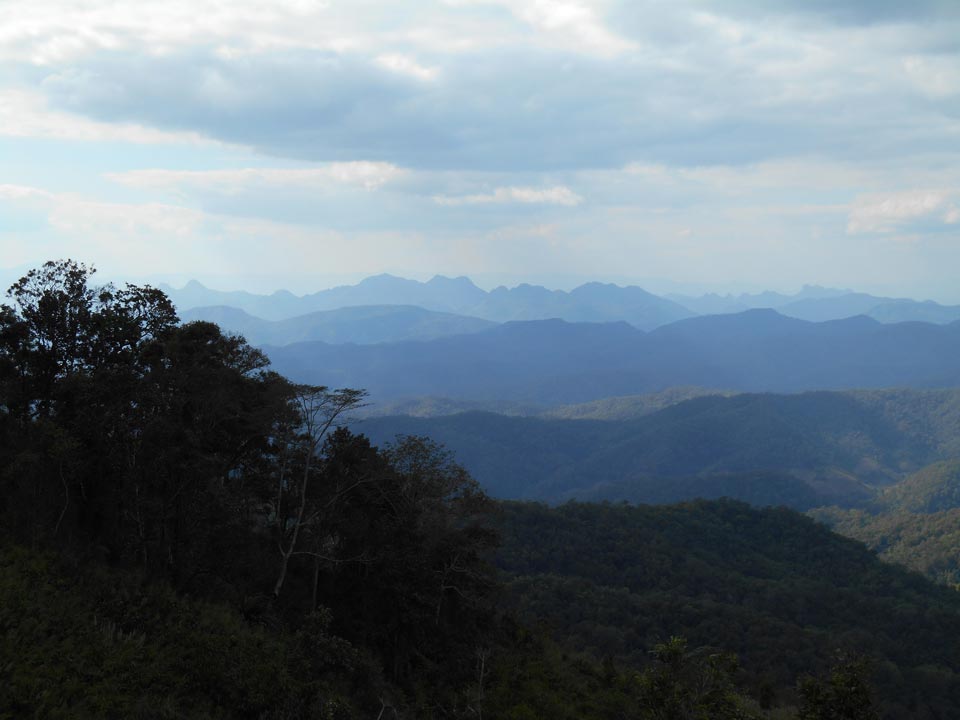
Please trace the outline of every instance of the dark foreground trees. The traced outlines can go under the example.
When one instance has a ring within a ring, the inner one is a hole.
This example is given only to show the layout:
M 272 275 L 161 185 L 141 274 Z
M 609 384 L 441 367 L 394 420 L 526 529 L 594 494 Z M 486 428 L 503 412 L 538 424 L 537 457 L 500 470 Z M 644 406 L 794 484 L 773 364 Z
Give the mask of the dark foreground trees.
M 182 592 L 232 604 L 266 626 L 313 627 L 322 615 L 328 629 L 376 651 L 388 679 L 471 672 L 475 649 L 489 622 L 493 574 L 486 557 L 494 538 L 482 523 L 491 506 L 474 481 L 438 447 L 420 438 L 407 438 L 382 451 L 340 426 L 363 400 L 363 392 L 294 385 L 270 370 L 267 358 L 239 337 L 226 335 L 209 322 L 181 325 L 166 295 L 149 287 L 92 286 L 93 269 L 69 260 L 32 270 L 9 290 L 10 304 L 0 307 L 0 535 L 34 549 L 57 548 L 93 555 L 171 583 Z M 455 649 L 463 654 L 463 663 L 449 663 Z

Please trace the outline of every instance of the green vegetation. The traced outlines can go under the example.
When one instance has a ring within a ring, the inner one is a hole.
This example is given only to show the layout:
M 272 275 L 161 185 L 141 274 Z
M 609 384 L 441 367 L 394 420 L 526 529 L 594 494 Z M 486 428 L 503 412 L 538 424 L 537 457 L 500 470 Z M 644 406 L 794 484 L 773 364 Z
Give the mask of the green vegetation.
M 83 562 L 8 546 L 0 552 L 0 654 L 5 682 L 0 684 L 0 718 L 40 717 L 45 718 L 110 717 L 168 718 L 189 717 L 296 717 L 312 706 L 336 718 L 335 707 L 350 708 L 341 691 L 350 688 L 340 680 L 359 659 L 348 645 L 324 635 L 322 623 L 316 632 L 307 624 L 300 633 L 274 632 L 248 624 L 239 613 L 223 605 L 185 600 L 162 583 L 144 583 L 141 575 L 108 570 L 96 562 Z M 317 656 L 324 661 L 313 678 L 304 670 L 316 664 Z
M 683 386 L 669 388 L 660 392 L 648 394 L 607 398 L 581 404 L 560 406 L 541 412 L 543 418 L 561 419 L 628 420 L 647 415 L 687 400 L 705 396 L 728 396 L 734 393 L 691 386 Z
M 839 647 L 850 656 L 865 654 L 875 662 L 872 675 L 885 717 L 950 717 L 960 685 L 960 653 L 954 640 L 960 630 L 960 594 L 937 587 L 916 574 L 883 563 L 859 543 L 835 535 L 818 523 L 786 509 L 759 510 L 734 501 L 700 502 L 672 506 L 640 507 L 570 503 L 553 509 L 540 505 L 509 503 L 504 508 L 500 565 L 509 573 L 512 602 L 523 620 L 542 623 L 572 648 L 634 666 L 644 663 L 648 649 L 679 633 L 693 646 L 714 646 L 739 655 L 743 683 L 764 706 L 791 705 L 800 702 L 792 688 L 803 673 L 828 673 Z
M 913 513 L 901 511 L 874 515 L 864 510 L 848 510 L 832 507 L 811 511 L 812 516 L 828 525 L 836 532 L 863 542 L 883 559 L 918 571 L 937 582 L 954 586 L 960 585 L 960 508 L 929 514 Z
M 937 582 L 955 586 L 960 584 L 960 460 L 933 463 L 883 491 L 865 509 L 817 508 L 809 513 L 839 533 L 863 542 L 885 560 L 917 570 Z
M 899 483 L 884 490 L 875 500 L 873 504 L 879 510 L 889 512 L 901 511 L 928 514 L 960 507 L 960 461 L 952 460 L 944 462 L 935 463 L 911 475 Z

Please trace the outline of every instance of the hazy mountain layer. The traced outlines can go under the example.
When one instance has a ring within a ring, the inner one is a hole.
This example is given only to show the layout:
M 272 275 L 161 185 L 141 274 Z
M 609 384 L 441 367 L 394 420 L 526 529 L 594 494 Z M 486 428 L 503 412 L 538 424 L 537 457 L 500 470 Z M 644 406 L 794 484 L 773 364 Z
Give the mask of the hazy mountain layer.
M 884 323 L 916 321 L 944 324 L 960 319 L 960 306 L 946 306 L 930 301 L 883 297 L 810 285 L 793 295 L 771 292 L 735 295 L 706 294 L 700 297 L 674 294 L 661 297 L 635 287 L 590 282 L 568 292 L 527 284 L 484 291 L 465 277 L 452 278 L 437 276 L 425 283 L 384 274 L 367 278 L 355 285 L 341 286 L 298 297 L 284 289 L 269 295 L 258 295 L 241 291 L 224 292 L 210 289 L 193 280 L 181 289 L 161 285 L 184 315 L 195 308 L 231 307 L 263 319 L 278 320 L 346 307 L 392 305 L 411 305 L 434 311 L 486 319 L 492 322 L 559 318 L 573 322 L 627 322 L 641 329 L 649 330 L 694 315 L 730 314 L 755 309 L 775 309 L 787 316 L 817 322 L 866 315 Z
M 481 318 L 494 322 L 559 318 L 574 322 L 595 322 L 624 321 L 642 329 L 651 329 L 695 314 L 675 302 L 649 293 L 638 287 L 622 287 L 610 284 L 588 283 L 568 292 L 525 284 L 513 288 L 499 287 L 489 292 L 482 290 L 465 277 L 453 278 L 437 276 L 425 283 L 387 275 L 369 277 L 354 286 L 342 286 L 299 297 L 282 290 L 268 296 L 239 292 L 222 292 L 208 289 L 193 280 L 181 289 L 162 286 L 178 307 L 185 312 L 194 307 L 229 306 L 268 320 L 279 320 L 315 312 L 357 306 L 412 305 L 435 311 Z
M 476 332 L 494 327 L 495 323 L 477 318 L 430 311 L 418 306 L 359 306 L 316 312 L 283 320 L 269 321 L 251 315 L 240 309 L 223 306 L 193 308 L 182 313 L 182 321 L 203 320 L 216 323 L 225 331 L 242 334 L 253 345 L 283 345 L 307 341 L 321 341 L 333 344 L 351 343 L 362 344 L 432 339 L 445 336 Z
M 668 388 L 660 392 L 642 395 L 606 398 L 585 403 L 561 406 L 542 411 L 539 415 L 544 418 L 561 419 L 628 420 L 644 416 L 693 398 L 716 395 L 728 396 L 735 393 L 691 386 Z
M 699 314 L 729 314 L 742 312 L 751 309 L 774 309 L 784 315 L 815 322 L 843 319 L 857 315 L 866 315 L 884 323 L 915 321 L 945 324 L 960 319 L 960 306 L 947 306 L 931 301 L 920 301 L 903 298 L 891 298 L 815 286 L 805 286 L 799 293 L 792 295 L 770 292 L 752 294 L 730 295 L 707 294 L 699 297 L 671 294 L 665 296 Z
M 798 293 L 791 295 L 770 291 L 757 293 L 727 294 L 709 293 L 699 296 L 670 293 L 665 296 L 699 314 L 725 314 L 742 312 L 751 309 L 765 308 L 776 309 L 793 302 L 807 299 L 830 298 L 848 294 L 851 290 L 842 290 L 806 284 Z
M 503 415 L 540 417 L 555 419 L 623 420 L 640 417 L 693 398 L 708 395 L 730 395 L 735 393 L 690 386 L 669 388 L 657 393 L 605 398 L 583 403 L 544 408 L 538 405 L 506 401 L 457 400 L 439 396 L 426 396 L 403 398 L 386 402 L 371 402 L 358 412 L 363 417 L 374 417 L 404 415 L 419 417 L 434 417 L 474 411 L 499 413 Z
M 758 504 L 785 504 L 802 509 L 834 503 L 867 503 L 876 491 L 931 463 L 960 455 L 960 390 L 935 391 L 816 392 L 797 395 L 742 394 L 731 397 L 709 396 L 683 402 L 645 416 L 625 421 L 563 420 L 471 413 L 431 418 L 396 417 L 367 419 L 356 427 L 377 442 L 387 442 L 398 434 L 427 435 L 445 444 L 490 493 L 500 497 L 557 500 L 572 498 L 666 502 L 697 497 L 733 496 Z
M 539 407 L 588 402 L 609 397 L 651 393 L 686 385 L 741 391 L 791 392 L 818 389 L 843 389 L 898 386 L 926 388 L 960 385 L 960 322 L 942 326 L 922 323 L 883 324 L 862 316 L 839 321 L 812 323 L 782 316 L 771 310 L 756 310 L 736 315 L 707 316 L 685 320 L 645 333 L 625 323 L 573 324 L 557 320 L 509 323 L 482 332 L 428 341 L 362 346 L 335 346 L 318 342 L 266 348 L 277 370 L 297 381 L 367 388 L 376 403 L 418 396 L 438 396 L 460 401 L 501 402 Z

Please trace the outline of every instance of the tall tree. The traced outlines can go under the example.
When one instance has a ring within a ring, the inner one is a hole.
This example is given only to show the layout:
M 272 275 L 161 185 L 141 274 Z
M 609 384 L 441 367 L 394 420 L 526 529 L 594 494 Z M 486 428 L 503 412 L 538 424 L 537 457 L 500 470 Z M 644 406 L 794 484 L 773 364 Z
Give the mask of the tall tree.
M 331 390 L 323 386 L 295 385 L 291 403 L 295 411 L 295 425 L 285 429 L 278 439 L 285 446 L 281 449 L 277 480 L 275 519 L 280 560 L 277 577 L 273 590 L 274 597 L 278 598 L 285 583 L 291 557 L 300 550 L 298 544 L 305 527 L 323 522 L 323 515 L 332 511 L 338 500 L 350 487 L 325 488 L 322 496 L 316 487 L 317 455 L 331 428 L 339 421 L 343 421 L 348 412 L 359 407 L 365 395 L 364 391 L 348 389 Z

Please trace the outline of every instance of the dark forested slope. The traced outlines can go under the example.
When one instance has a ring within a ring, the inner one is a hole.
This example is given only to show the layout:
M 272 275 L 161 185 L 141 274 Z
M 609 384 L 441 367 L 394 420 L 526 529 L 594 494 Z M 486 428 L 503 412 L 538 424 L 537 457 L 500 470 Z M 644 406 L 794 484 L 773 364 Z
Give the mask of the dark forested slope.
M 507 503 L 501 523 L 504 535 L 498 563 L 510 576 L 510 597 L 523 618 L 547 624 L 564 643 L 593 653 L 642 664 L 649 646 L 679 632 L 695 644 L 732 648 L 738 654 L 755 690 L 791 687 L 798 673 L 824 667 L 838 649 L 872 657 L 876 686 L 885 703 L 885 718 L 936 718 L 954 715 L 960 695 L 960 649 L 954 641 L 960 631 L 960 594 L 934 585 L 920 576 L 883 563 L 858 543 L 839 537 L 809 519 L 785 509 L 756 510 L 736 501 L 690 503 L 667 507 L 571 504 L 552 509 L 539 505 Z M 783 702 L 782 690 L 771 690 Z

